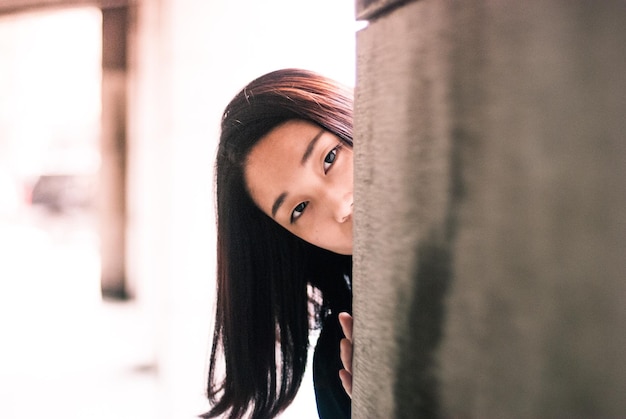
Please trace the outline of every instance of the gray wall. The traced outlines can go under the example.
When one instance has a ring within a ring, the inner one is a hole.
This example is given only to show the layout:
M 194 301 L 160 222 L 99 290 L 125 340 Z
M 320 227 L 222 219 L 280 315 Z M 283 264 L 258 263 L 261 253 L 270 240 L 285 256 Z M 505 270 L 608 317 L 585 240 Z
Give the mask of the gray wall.
M 355 136 L 356 208 L 354 303 L 355 325 L 355 373 L 353 418 L 477 417 L 622 417 L 626 409 L 626 89 L 626 1 L 541 0 L 380 2 L 357 1 L 360 16 L 371 19 L 368 27 L 358 33 Z

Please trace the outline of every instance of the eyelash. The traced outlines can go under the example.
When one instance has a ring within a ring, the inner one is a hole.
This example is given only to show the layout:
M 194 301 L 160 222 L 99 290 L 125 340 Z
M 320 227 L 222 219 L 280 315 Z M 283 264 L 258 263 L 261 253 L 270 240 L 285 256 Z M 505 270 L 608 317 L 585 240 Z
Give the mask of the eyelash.
M 325 156 L 324 161 L 323 167 L 325 175 L 329 171 L 332 166 L 336 161 L 338 153 L 342 146 L 341 142 L 335 147 Z M 308 201 L 299 203 L 292 212 L 290 219 L 290 223 L 292 224 L 300 218 L 304 212 L 309 203 Z M 329 156 L 333 156 L 332 161 L 328 162 L 327 160 Z M 328 167 L 326 166 L 328 163 Z

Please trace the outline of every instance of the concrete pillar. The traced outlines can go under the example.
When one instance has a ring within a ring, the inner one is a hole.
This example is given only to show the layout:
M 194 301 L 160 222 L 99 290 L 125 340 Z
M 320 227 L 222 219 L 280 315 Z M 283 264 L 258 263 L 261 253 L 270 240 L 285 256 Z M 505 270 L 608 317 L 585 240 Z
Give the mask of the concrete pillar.
M 101 166 L 99 179 L 98 204 L 101 262 L 101 287 L 104 297 L 125 298 L 132 294 L 126 284 L 126 231 L 126 180 L 127 128 L 127 59 L 128 7 L 102 8 L 102 101 Z
M 456 1 L 426 0 L 406 2 L 358 0 L 359 17 L 370 20 L 369 26 L 358 34 L 355 139 L 355 274 L 354 283 L 355 349 L 354 418 L 494 417 L 620 417 L 626 410 L 626 238 L 626 36 L 626 4 L 622 1 Z

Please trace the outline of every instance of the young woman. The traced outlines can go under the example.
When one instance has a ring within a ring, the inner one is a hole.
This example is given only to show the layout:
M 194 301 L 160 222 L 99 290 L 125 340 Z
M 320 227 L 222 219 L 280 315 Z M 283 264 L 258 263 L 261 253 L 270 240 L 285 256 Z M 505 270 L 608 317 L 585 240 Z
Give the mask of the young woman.
M 270 418 L 279 414 L 292 402 L 301 383 L 307 361 L 310 327 L 321 328 L 313 358 L 313 378 L 319 417 L 337 419 L 350 417 L 351 367 L 351 303 L 353 174 L 352 129 L 353 96 L 350 89 L 312 72 L 287 68 L 267 74 L 251 82 L 230 102 L 223 115 L 216 167 L 218 251 L 216 316 L 207 391 L 212 408 L 203 417 Z

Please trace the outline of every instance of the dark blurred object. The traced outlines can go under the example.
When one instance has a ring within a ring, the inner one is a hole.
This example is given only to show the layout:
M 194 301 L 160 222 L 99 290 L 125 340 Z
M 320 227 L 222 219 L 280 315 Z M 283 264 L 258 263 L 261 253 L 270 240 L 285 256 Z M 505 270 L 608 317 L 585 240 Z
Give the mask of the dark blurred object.
M 51 212 L 61 214 L 72 212 L 78 210 L 88 210 L 92 208 L 94 203 L 96 184 L 96 177 L 93 175 L 40 175 L 32 188 L 31 204 L 35 206 L 40 206 L 44 207 Z

